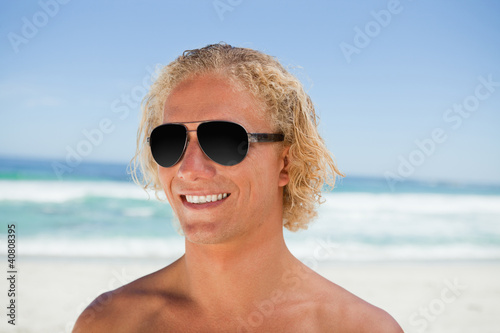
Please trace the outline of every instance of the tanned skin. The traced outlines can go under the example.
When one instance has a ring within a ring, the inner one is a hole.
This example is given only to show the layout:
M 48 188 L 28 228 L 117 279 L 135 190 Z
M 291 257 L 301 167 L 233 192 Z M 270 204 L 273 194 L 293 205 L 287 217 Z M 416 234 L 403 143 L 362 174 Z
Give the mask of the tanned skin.
M 398 333 L 403 331 L 395 320 L 384 311 L 366 302 L 311 270 L 292 255 L 284 243 L 282 222 L 283 188 L 289 181 L 288 171 L 291 159 L 288 148 L 276 143 L 252 143 L 246 158 L 235 166 L 222 166 L 210 160 L 199 147 L 195 132 L 189 132 L 189 144 L 181 161 L 171 168 L 158 167 L 162 187 L 181 225 L 185 238 L 185 255 L 167 267 L 100 296 L 79 316 L 73 333 L 192 332 L 343 332 Z M 244 89 L 219 74 L 207 74 L 188 79 L 179 84 L 168 97 L 164 109 L 164 122 L 188 122 L 206 120 L 225 120 L 237 122 L 245 127 L 248 132 L 274 133 L 264 114 L 264 105 Z M 227 193 L 228 197 L 212 207 L 197 209 L 186 203 L 185 195 L 205 195 Z M 185 124 L 191 130 L 197 129 L 198 123 Z

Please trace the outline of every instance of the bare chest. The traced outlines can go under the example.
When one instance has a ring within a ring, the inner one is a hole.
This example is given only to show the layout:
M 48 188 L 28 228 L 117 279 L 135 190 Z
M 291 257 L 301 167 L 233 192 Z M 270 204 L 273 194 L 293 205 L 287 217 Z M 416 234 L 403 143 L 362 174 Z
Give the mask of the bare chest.
M 282 332 L 293 333 L 305 332 L 309 333 L 320 332 L 326 332 L 321 327 L 320 323 L 313 313 L 304 309 L 300 312 L 284 309 L 261 306 L 256 308 L 243 314 L 230 313 L 217 313 L 209 315 L 202 313 L 195 309 L 180 309 L 165 311 L 160 311 L 150 315 L 148 319 L 143 321 L 137 328 L 137 332 L 151 331 L 158 332 L 177 332 L 188 333 L 192 332 L 215 333 L 236 332 L 240 333 L 261 332 Z

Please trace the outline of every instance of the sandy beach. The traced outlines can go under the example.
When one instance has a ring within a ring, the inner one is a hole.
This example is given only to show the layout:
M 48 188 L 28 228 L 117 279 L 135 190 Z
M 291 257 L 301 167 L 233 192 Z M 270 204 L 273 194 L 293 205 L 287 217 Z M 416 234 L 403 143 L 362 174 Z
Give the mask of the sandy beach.
M 317 271 L 332 281 L 371 303 L 384 309 L 396 319 L 406 332 L 478 332 L 487 333 L 500 332 L 500 284 L 497 279 L 500 274 L 500 262 L 422 262 L 322 263 L 317 267 Z M 92 259 L 23 258 L 19 262 L 17 310 L 16 326 L 9 325 L 5 316 L 1 324 L 0 332 L 38 333 L 42 332 L 59 333 L 70 332 L 75 320 L 84 308 L 100 293 L 117 287 L 163 267 L 170 261 L 135 259 L 120 260 Z M 6 290 L 7 284 L 3 278 L 1 290 Z

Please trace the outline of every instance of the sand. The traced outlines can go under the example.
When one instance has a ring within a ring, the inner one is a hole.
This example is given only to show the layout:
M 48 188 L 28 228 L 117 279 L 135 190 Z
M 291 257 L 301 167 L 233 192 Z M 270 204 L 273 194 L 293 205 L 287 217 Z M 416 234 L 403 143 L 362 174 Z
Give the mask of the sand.
M 339 262 L 322 263 L 316 268 L 319 273 L 369 302 L 386 310 L 397 320 L 406 332 L 500 332 L 500 262 L 405 262 L 349 263 Z M 135 259 L 120 260 L 92 259 L 23 258 L 18 264 L 18 293 L 15 326 L 7 324 L 8 317 L 4 314 L 0 326 L 0 332 L 37 332 L 64 333 L 69 332 L 81 311 L 99 294 L 161 268 L 170 261 Z M 7 305 L 7 280 L 2 278 L 1 288 L 2 304 Z

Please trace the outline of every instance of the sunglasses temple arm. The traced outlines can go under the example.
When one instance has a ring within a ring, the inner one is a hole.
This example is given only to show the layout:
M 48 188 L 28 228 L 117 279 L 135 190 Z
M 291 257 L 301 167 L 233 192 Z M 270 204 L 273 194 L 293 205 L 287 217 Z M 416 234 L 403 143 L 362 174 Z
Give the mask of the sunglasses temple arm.
M 284 141 L 284 136 L 283 134 L 265 133 L 248 133 L 248 138 L 249 142 L 275 142 Z

